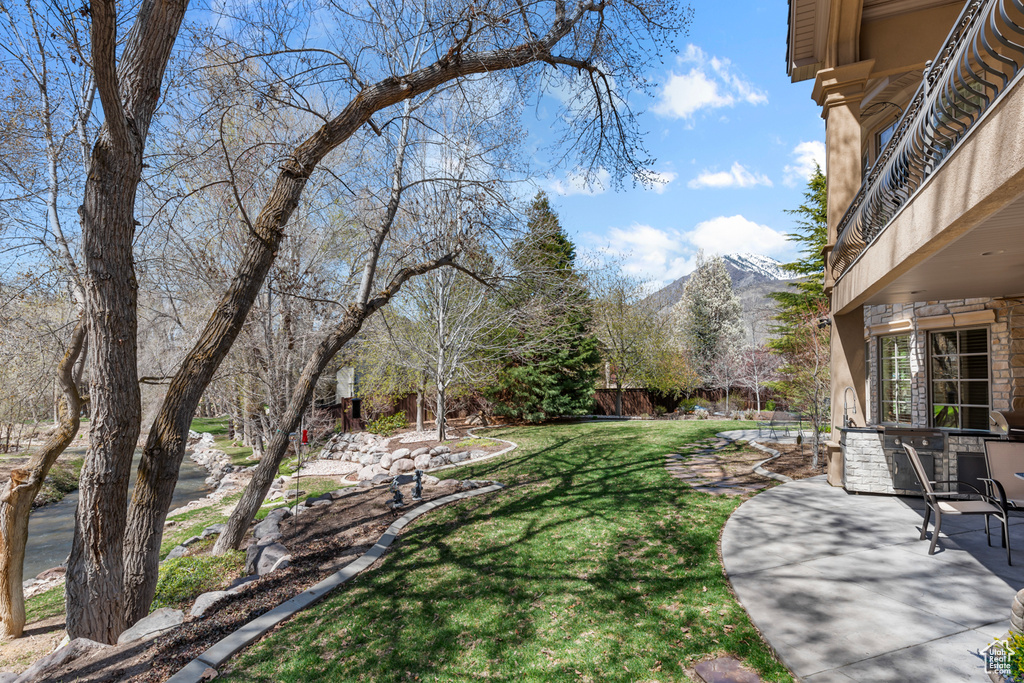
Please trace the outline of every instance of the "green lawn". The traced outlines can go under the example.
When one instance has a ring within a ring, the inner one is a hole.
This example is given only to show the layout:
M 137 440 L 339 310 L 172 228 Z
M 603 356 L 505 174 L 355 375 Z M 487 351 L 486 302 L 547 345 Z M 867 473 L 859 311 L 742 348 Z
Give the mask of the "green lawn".
M 230 445 L 235 442 L 228 438 L 228 417 L 217 417 L 215 418 L 194 418 L 189 428 L 199 433 L 211 433 L 215 438 L 214 447 L 226 453 L 231 459 L 232 465 L 251 466 L 255 462 L 249 459 L 252 454 L 252 449 L 248 447 Z
M 368 571 L 318 605 L 303 612 L 232 662 L 224 678 L 229 681 L 458 681 L 486 679 L 508 681 L 685 681 L 684 668 L 717 654 L 730 653 L 756 669 L 768 681 L 790 681 L 731 594 L 716 552 L 721 528 L 739 500 L 696 493 L 666 474 L 662 456 L 741 422 L 630 422 L 501 429 L 488 434 L 517 441 L 521 447 L 506 457 L 444 473 L 453 478 L 497 479 L 509 489 L 434 511 L 413 523 L 378 568 Z

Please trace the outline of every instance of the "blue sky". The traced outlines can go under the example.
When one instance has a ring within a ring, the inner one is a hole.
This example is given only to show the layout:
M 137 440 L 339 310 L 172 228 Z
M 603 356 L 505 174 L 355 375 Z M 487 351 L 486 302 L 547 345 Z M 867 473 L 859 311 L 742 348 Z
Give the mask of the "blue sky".
M 655 190 L 628 187 L 620 193 L 599 185 L 586 189 L 565 169 L 537 183 L 548 193 L 562 223 L 582 251 L 602 250 L 622 258 L 624 271 L 665 284 L 691 271 L 698 247 L 709 253 L 755 252 L 787 261 L 795 254 L 784 235 L 792 229 L 794 219 L 784 212 L 801 204 L 807 175 L 816 160 L 824 167 L 824 128 L 819 109 L 810 96 L 812 81 L 791 85 L 785 71 L 787 1 L 771 0 L 738 3 L 704 0 L 692 3 L 696 14 L 688 35 L 677 41 L 678 54 L 667 56 L 663 68 L 649 75 L 658 85 L 658 97 L 649 101 L 640 122 L 647 132 L 647 147 L 657 159 L 654 169 L 667 181 Z M 526 122 L 531 131 L 540 130 L 539 122 Z

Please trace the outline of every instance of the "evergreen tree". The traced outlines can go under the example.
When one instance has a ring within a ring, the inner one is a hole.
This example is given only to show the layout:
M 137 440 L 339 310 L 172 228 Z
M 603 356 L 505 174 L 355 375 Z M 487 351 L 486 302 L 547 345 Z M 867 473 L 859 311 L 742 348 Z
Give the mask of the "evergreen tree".
M 776 336 L 768 345 L 778 353 L 793 353 L 800 344 L 799 335 L 804 326 L 801 321 L 823 308 L 827 311 L 829 304 L 828 298 L 824 291 L 824 272 L 825 264 L 822 252 L 827 243 L 827 192 L 826 179 L 820 168 L 816 167 L 815 172 L 809 179 L 803 202 L 797 209 L 786 211 L 797 217 L 796 230 L 786 237 L 801 246 L 799 258 L 793 262 L 783 265 L 785 269 L 801 280 L 791 283 L 788 290 L 769 294 L 779 305 L 772 332 Z
M 511 305 L 540 311 L 548 323 L 546 331 L 540 332 L 524 327 L 516 332 L 521 348 L 541 349 L 514 356 L 500 372 L 488 395 L 495 404 L 495 413 L 529 421 L 539 421 L 550 417 L 585 414 L 591 411 L 600 357 L 596 338 L 587 333 L 591 317 L 589 297 L 575 269 L 575 247 L 562 228 L 544 193 L 539 191 L 528 210 L 528 233 L 518 246 L 517 258 L 522 276 L 513 288 Z
M 697 267 L 686 283 L 683 297 L 679 304 L 683 340 L 690 353 L 691 363 L 703 382 L 711 377 L 716 363 L 721 359 L 735 353 L 742 336 L 741 322 L 742 306 L 732 288 L 732 282 L 723 259 L 717 256 L 707 260 L 699 253 Z

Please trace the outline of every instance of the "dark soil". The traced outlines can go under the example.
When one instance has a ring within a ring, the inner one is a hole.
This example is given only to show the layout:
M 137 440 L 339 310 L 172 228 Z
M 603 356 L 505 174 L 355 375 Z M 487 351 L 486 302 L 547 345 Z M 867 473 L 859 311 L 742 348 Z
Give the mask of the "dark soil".
M 796 479 L 808 478 L 826 473 L 826 462 L 824 454 L 819 455 L 819 464 L 817 468 L 812 468 L 812 451 L 810 445 L 780 444 L 775 443 L 766 445 L 778 451 L 783 455 L 777 459 L 765 464 L 765 469 Z
M 187 610 L 184 624 L 168 633 L 151 640 L 109 648 L 74 662 L 51 675 L 46 681 L 92 683 L 114 681 L 163 682 L 220 639 L 330 575 L 356 559 L 376 542 L 392 522 L 420 503 L 410 503 L 411 485 L 401 487 L 407 506 L 394 512 L 385 505 L 392 495 L 383 487 L 362 490 L 335 501 L 331 506 L 312 509 L 283 521 L 280 526 L 284 538 L 280 541 L 293 553 L 291 566 L 251 582 L 237 594 L 224 599 L 200 618 L 189 617 Z M 423 502 L 448 495 L 459 490 L 456 483 L 423 487 Z

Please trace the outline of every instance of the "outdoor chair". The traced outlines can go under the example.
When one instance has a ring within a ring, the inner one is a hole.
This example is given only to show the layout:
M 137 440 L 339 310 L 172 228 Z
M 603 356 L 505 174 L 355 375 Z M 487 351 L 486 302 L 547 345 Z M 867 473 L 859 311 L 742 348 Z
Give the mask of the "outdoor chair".
M 790 430 L 795 428 L 797 434 L 802 433 L 802 417 L 798 414 L 779 411 L 773 411 L 769 421 L 761 421 L 757 422 L 758 434 L 759 437 L 765 436 L 766 431 L 769 438 L 778 439 L 778 432 L 781 430 L 784 436 L 790 436 Z
M 957 481 L 935 481 L 929 480 L 915 448 L 907 444 L 903 444 L 920 484 L 926 507 L 920 540 L 925 540 L 930 516 L 934 511 L 935 520 L 929 554 L 934 554 L 940 531 L 943 514 L 950 515 L 984 515 L 987 541 L 991 547 L 990 517 L 996 517 L 1002 525 L 1002 545 L 1006 548 L 1008 564 L 1012 565 L 1005 497 L 996 499 L 979 491 L 969 484 Z M 973 489 L 975 493 L 965 494 L 977 496 L 979 500 L 944 500 L 948 497 L 966 495 L 959 491 L 936 492 L 932 486 L 940 484 L 958 484 Z M 992 480 L 985 478 L 978 478 L 982 481 L 991 482 Z
M 1019 473 L 1024 473 L 1024 442 L 1004 441 L 985 441 L 985 456 L 988 475 L 991 481 L 989 495 L 1006 501 L 1008 511 L 1019 510 L 1024 510 L 1024 480 L 1015 475 Z

